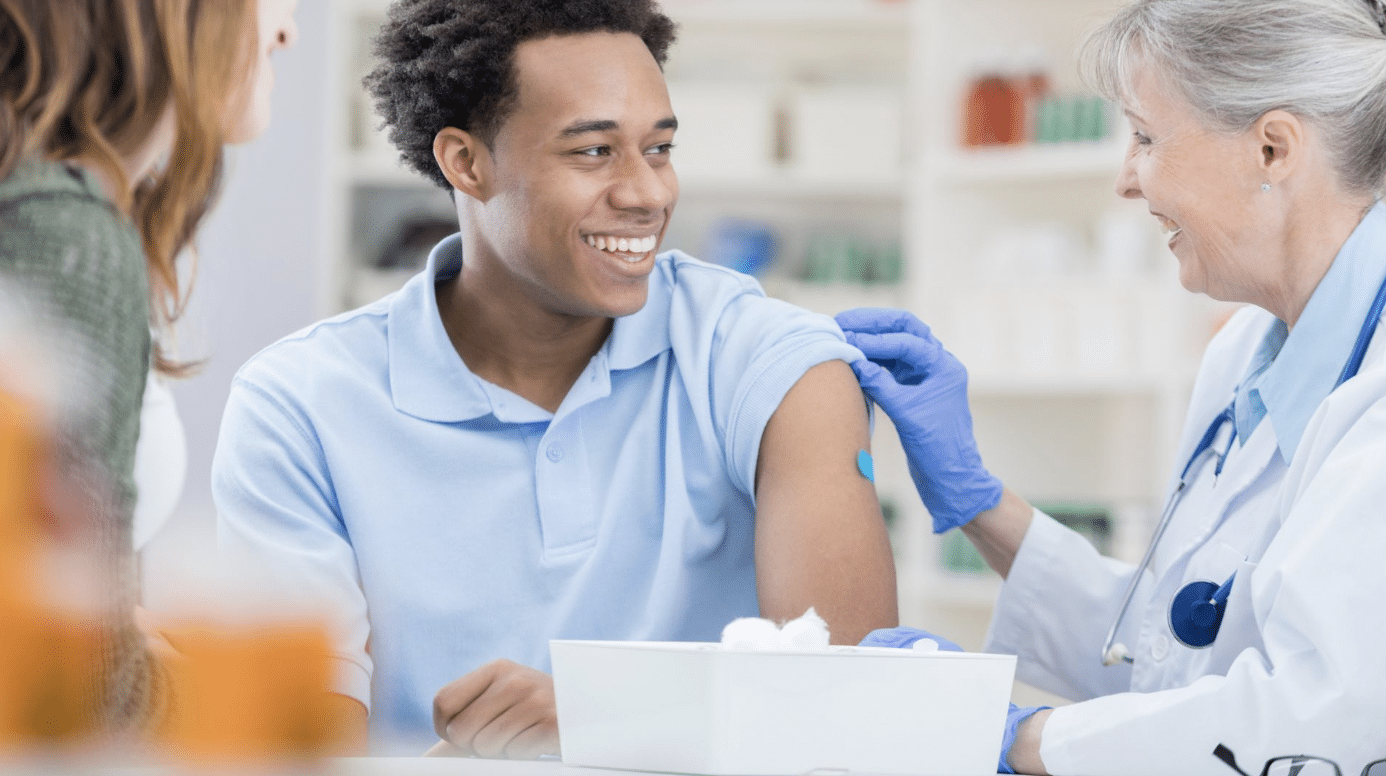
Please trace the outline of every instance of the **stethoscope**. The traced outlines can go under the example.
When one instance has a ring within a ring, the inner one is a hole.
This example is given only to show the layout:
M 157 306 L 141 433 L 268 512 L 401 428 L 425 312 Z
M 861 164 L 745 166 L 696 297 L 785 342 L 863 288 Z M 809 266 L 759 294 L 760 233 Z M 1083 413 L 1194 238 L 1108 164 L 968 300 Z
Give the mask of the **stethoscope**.
M 1212 644 L 1217 636 L 1236 575 L 1235 570 L 1222 585 L 1207 581 L 1195 581 L 1184 586 L 1172 599 L 1170 607 L 1170 627 L 1176 638 L 1188 648 L 1203 648 Z M 1122 662 L 1133 663 L 1134 659 L 1125 645 L 1114 641 L 1141 579 L 1149 567 L 1162 536 L 1190 481 L 1190 474 L 1205 454 L 1212 450 L 1223 426 L 1233 420 L 1233 406 L 1229 405 L 1214 418 L 1194 449 L 1167 502 L 1151 542 L 1127 589 L 1117 616 L 1106 637 L 1101 655 L 1103 665 L 1110 666 Z M 1386 304 L 1386 282 L 1384 280 L 1364 321 L 1353 349 L 1334 386 L 1334 390 L 1358 373 Z M 1231 431 L 1220 453 L 1216 453 L 1215 477 L 1220 474 L 1236 437 L 1236 426 L 1232 422 Z

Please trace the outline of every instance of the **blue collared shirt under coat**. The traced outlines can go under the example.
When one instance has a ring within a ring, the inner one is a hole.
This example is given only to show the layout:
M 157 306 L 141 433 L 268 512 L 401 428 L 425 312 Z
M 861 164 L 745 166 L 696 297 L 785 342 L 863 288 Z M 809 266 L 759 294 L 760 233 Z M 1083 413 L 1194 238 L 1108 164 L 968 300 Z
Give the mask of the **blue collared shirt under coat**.
M 1283 461 L 1291 461 L 1311 416 L 1332 390 L 1354 346 L 1367 313 L 1386 274 L 1386 206 L 1378 201 L 1343 245 L 1291 331 L 1282 320 L 1273 321 L 1254 355 L 1237 393 L 1234 408 L 1238 440 L 1246 440 L 1265 417 L 1271 417 Z
M 643 310 L 615 320 L 612 333 L 553 414 L 471 373 L 450 342 L 439 315 L 434 284 L 460 272 L 461 241 L 454 235 L 434 249 L 426 269 L 395 294 L 297 333 L 259 353 L 234 379 L 213 469 L 221 551 L 231 562 L 250 567 L 285 597 L 326 601 L 333 616 L 340 691 L 369 705 L 374 746 L 394 740 L 416 753 L 434 740 L 430 704 L 440 687 L 499 657 L 547 671 L 549 639 L 715 640 L 731 618 L 758 614 L 753 551 L 755 469 L 762 432 L 784 395 L 811 366 L 830 360 L 860 358 L 831 319 L 764 296 L 755 279 L 672 252 L 658 257 Z

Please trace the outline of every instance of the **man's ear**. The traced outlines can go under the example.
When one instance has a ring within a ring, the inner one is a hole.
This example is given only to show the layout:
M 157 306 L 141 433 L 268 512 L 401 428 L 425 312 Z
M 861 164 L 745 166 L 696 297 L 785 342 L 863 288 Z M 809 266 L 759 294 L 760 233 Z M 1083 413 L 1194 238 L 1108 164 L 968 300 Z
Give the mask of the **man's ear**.
M 1263 181 L 1275 184 L 1286 179 L 1301 162 L 1306 151 L 1306 127 L 1298 117 L 1286 111 L 1277 109 L 1270 111 L 1260 118 L 1252 128 L 1252 135 L 1259 147 L 1258 162 Z
M 477 136 L 457 128 L 445 127 L 435 136 L 433 148 L 435 159 L 440 169 L 453 188 L 479 201 L 484 201 L 490 196 L 489 187 L 492 182 L 492 161 L 490 149 Z

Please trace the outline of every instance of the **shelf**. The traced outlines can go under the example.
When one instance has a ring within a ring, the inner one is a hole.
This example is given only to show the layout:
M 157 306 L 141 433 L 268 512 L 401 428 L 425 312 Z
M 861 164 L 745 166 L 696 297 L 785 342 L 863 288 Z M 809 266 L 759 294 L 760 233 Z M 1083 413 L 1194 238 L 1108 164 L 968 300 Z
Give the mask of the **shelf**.
M 752 24 L 782 26 L 824 26 L 836 28 L 847 26 L 894 29 L 903 32 L 907 23 L 907 3 L 902 0 L 666 0 L 662 10 L 682 25 L 738 25 Z
M 1057 397 L 1098 395 L 1157 396 L 1170 390 L 1168 379 L 1164 377 L 1132 375 L 1092 376 L 1018 376 L 990 375 L 984 373 L 970 375 L 969 392 L 973 397 L 997 397 L 1050 396 Z
M 1104 141 L 1100 143 L 1081 143 L 1025 146 L 952 151 L 939 154 L 933 162 L 937 177 L 943 182 L 961 184 L 980 184 L 1110 177 L 1114 179 L 1120 169 L 1125 151 L 1125 142 Z
M 900 285 L 871 285 L 840 283 L 812 283 L 807 281 L 777 277 L 762 278 L 762 284 L 768 295 L 778 298 L 814 312 L 830 315 L 855 307 L 899 307 L 903 304 L 904 290 Z
M 722 178 L 694 175 L 679 176 L 681 194 L 725 196 L 742 195 L 746 196 L 809 199 L 898 199 L 904 197 L 904 182 L 902 178 L 829 179 L 800 176 L 788 171 L 779 171 L 762 176 L 739 178 Z

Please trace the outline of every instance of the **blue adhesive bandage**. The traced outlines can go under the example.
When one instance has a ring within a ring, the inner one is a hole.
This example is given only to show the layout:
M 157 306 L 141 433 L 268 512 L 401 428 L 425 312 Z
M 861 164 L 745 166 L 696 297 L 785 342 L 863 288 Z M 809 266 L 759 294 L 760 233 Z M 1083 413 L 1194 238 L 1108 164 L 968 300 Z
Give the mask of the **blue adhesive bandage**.
M 860 472 L 865 478 L 874 483 L 874 464 L 871 454 L 864 450 L 858 452 L 857 461 L 857 465 Z

